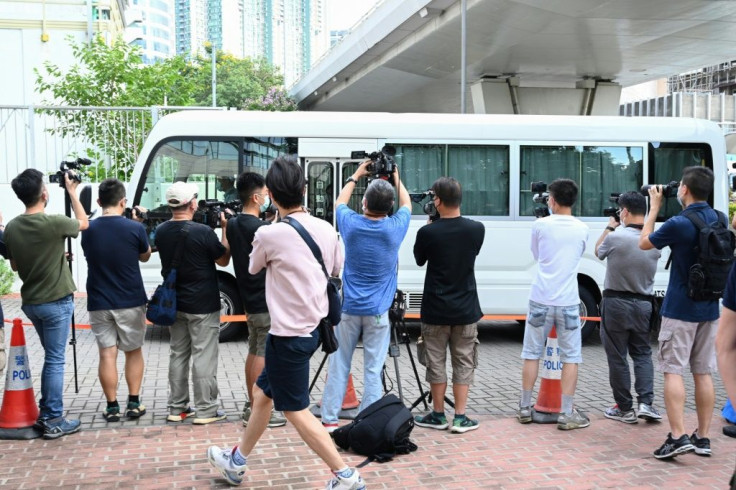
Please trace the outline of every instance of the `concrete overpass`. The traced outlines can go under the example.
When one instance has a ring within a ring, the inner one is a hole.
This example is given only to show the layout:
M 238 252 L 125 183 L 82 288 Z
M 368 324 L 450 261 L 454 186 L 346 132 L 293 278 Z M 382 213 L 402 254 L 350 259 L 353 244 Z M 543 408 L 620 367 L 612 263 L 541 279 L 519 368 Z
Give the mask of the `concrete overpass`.
M 671 0 L 467 0 L 467 112 L 516 114 L 618 114 L 621 88 L 727 60 L 736 56 L 736 1 Z M 460 113 L 461 47 L 461 2 L 457 0 L 385 0 L 374 11 L 289 90 L 303 110 L 340 111 L 437 112 Z

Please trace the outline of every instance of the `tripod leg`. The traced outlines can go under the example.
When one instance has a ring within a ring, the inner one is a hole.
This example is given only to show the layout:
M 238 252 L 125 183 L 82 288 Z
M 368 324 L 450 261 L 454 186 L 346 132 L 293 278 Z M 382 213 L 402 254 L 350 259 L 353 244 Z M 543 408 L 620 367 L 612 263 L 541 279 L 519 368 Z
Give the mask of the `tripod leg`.
M 317 371 L 310 385 L 308 392 L 310 394 L 316 383 L 320 373 L 324 366 L 327 360 L 329 354 L 325 354 L 325 355 L 319 366 Z
M 424 391 L 410 345 L 410 338 L 406 330 L 405 324 L 403 324 L 404 330 L 401 335 L 401 342 L 405 344 L 410 361 L 415 377 L 420 396 L 412 405 L 410 409 L 416 408 L 422 402 L 426 411 L 429 409 L 426 399 L 430 392 L 428 391 Z

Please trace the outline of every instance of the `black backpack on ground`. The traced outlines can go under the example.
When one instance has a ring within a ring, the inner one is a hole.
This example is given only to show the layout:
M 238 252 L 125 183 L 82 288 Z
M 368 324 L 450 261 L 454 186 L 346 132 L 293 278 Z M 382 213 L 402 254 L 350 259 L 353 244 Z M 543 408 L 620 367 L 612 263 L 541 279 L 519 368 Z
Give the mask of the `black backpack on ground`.
M 346 451 L 350 449 L 355 453 L 368 456 L 366 460 L 358 466 L 362 467 L 372 461 L 383 462 L 389 461 L 397 454 L 407 454 L 417 449 L 416 445 L 410 441 L 409 436 L 414 426 L 414 419 L 408 408 L 394 394 L 388 394 L 359 413 L 352 422 L 333 431 L 331 435 L 337 445 Z
M 687 296 L 696 301 L 711 301 L 720 299 L 723 295 L 730 270 L 734 260 L 734 249 L 736 249 L 736 239 L 733 234 L 728 228 L 727 218 L 722 212 L 715 210 L 719 218 L 715 222 L 706 224 L 695 211 L 686 209 L 683 213 L 695 226 L 698 231 L 698 243 L 695 249 L 697 254 L 696 261 L 689 270 Z

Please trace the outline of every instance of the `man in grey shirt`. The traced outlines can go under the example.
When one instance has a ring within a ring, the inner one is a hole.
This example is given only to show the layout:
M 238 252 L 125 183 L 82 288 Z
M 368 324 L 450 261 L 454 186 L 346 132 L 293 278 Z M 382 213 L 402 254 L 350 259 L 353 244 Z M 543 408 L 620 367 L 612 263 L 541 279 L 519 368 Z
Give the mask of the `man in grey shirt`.
M 661 416 L 653 405 L 653 369 L 650 339 L 650 322 L 653 312 L 653 290 L 654 276 L 661 253 L 658 249 L 643 250 L 639 249 L 639 240 L 646 212 L 646 200 L 639 192 L 626 192 L 618 198 L 620 223 L 612 216 L 596 244 L 596 255 L 600 260 L 608 259 L 601 310 L 601 340 L 607 355 L 609 367 L 609 379 L 616 405 L 607 409 L 604 415 L 608 418 L 631 424 L 637 423 L 637 414 L 634 410 L 632 396 L 630 392 L 631 383 L 627 352 L 634 361 L 635 387 L 638 397 L 638 418 L 661 421 Z

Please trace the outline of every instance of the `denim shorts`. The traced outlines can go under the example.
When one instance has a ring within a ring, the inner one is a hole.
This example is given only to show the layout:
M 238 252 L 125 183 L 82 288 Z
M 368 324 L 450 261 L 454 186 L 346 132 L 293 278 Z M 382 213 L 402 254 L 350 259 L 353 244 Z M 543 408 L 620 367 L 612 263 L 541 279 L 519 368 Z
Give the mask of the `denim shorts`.
M 310 402 L 309 393 L 310 360 L 313 354 L 318 349 L 320 339 L 318 328 L 315 328 L 308 337 L 282 337 L 268 334 L 266 340 L 265 367 L 255 383 L 267 396 L 273 399 L 275 411 L 297 412 L 308 408 Z
M 581 334 L 581 325 L 579 311 L 579 305 L 563 306 L 555 306 L 545 305 L 529 300 L 529 311 L 527 317 L 521 358 L 530 360 L 541 359 L 546 343 L 547 338 L 553 326 L 555 326 L 560 354 L 560 360 L 564 363 L 582 363 Z

